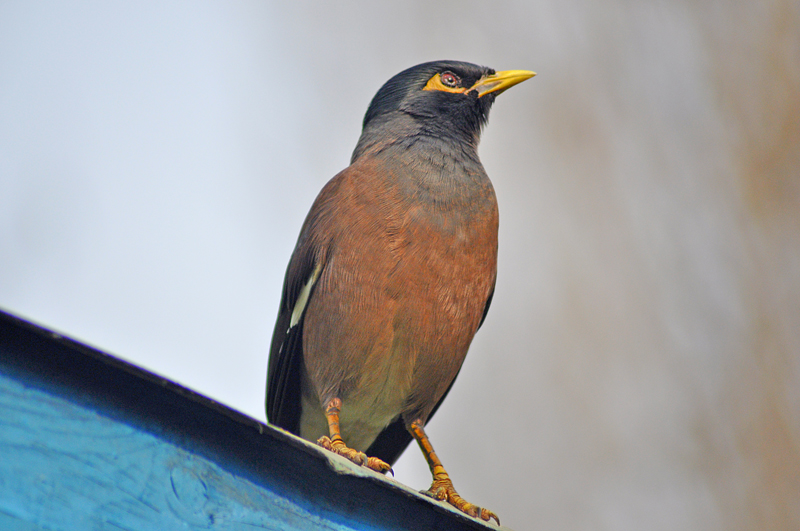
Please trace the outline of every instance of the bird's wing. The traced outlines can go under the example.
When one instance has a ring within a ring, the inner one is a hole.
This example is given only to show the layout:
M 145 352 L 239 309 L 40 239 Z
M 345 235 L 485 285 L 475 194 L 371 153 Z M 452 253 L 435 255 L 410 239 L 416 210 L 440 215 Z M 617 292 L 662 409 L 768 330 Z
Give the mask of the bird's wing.
M 478 328 L 479 330 L 485 320 L 489 310 L 493 297 L 495 291 L 496 283 L 496 274 L 495 278 L 492 284 L 492 287 L 485 303 L 483 312 Z
M 324 266 L 324 261 L 311 239 L 302 233 L 287 269 L 279 312 L 273 335 L 268 366 L 267 381 L 266 407 L 268 422 L 298 434 L 301 411 L 301 371 L 303 359 L 303 334 L 304 312 L 308 302 L 313 295 L 314 288 Z
M 406 428 L 404 418 L 398 417 L 384 429 L 366 451 L 366 455 L 376 457 L 390 464 L 394 464 L 413 439 L 410 433 Z M 458 376 L 458 372 L 445 392 L 431 411 L 427 418 L 426 422 L 431 419 L 447 396 Z M 490 306 L 494 294 L 496 278 L 495 276 L 495 281 L 485 303 L 484 309 L 480 323 L 479 328 L 484 322 Z
M 400 416 L 384 428 L 366 451 L 367 456 L 376 457 L 389 464 L 393 465 L 403 452 L 412 440 L 410 432 L 406 429 L 404 420 Z

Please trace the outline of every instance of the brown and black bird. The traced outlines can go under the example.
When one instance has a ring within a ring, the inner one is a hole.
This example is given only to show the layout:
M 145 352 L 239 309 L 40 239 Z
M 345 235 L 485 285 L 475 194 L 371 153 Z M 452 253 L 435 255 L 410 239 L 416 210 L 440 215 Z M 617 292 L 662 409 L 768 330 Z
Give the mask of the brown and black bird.
M 495 98 L 506 89 L 536 74 L 523 70 L 499 71 L 455 60 L 420 64 L 395 75 L 376 93 L 363 120 L 363 130 L 348 167 L 330 180 L 318 195 L 304 223 L 286 273 L 268 367 L 266 406 L 268 421 L 351 460 L 381 472 L 388 471 L 413 438 L 419 443 L 435 480 L 427 493 L 483 520 L 498 519 L 494 513 L 467 502 L 457 494 L 423 429 L 453 384 L 475 334 L 485 318 L 491 302 L 496 279 L 498 208 L 493 187 L 477 155 L 479 138 Z

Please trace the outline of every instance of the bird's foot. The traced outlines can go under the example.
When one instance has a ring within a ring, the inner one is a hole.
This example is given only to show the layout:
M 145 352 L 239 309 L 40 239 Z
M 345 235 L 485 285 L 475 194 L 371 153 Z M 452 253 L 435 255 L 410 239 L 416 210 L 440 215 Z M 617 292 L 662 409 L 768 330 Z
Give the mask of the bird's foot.
M 365 453 L 347 447 L 341 439 L 335 439 L 331 440 L 328 436 L 324 436 L 317 440 L 318 445 L 343 457 L 359 465 L 365 466 L 377 472 L 382 473 L 391 472 L 393 476 L 394 473 L 391 466 L 380 459 L 373 457 L 368 457 Z
M 442 479 L 435 479 L 429 489 L 422 493 L 439 500 L 446 501 L 461 511 L 471 516 L 487 521 L 492 518 L 500 525 L 499 517 L 493 512 L 489 510 L 468 502 L 461 497 L 454 488 L 452 481 L 447 477 Z

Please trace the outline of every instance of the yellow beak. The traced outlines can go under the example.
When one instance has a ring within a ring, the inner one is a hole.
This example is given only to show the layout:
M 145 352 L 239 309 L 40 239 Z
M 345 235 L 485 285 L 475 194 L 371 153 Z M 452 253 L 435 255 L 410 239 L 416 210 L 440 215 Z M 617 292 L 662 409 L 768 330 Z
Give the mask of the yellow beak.
M 483 77 L 474 84 L 467 92 L 474 90 L 478 91 L 478 96 L 481 97 L 490 93 L 500 93 L 515 85 L 520 83 L 536 75 L 535 72 L 524 70 L 510 70 L 497 72 L 495 74 Z

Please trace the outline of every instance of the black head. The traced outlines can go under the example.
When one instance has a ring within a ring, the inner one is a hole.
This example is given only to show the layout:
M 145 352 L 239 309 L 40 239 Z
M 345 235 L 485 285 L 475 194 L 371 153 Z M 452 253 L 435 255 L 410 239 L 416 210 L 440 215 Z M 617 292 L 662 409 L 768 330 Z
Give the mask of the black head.
M 509 71 L 496 73 L 493 69 L 464 62 L 452 61 L 437 61 L 417 65 L 397 74 L 384 84 L 374 97 L 364 118 L 362 136 L 354 154 L 353 160 L 379 137 L 385 137 L 393 134 L 398 136 L 423 134 L 477 145 L 480 133 L 488 118 L 488 112 L 497 95 L 506 89 L 534 75 L 527 71 Z

